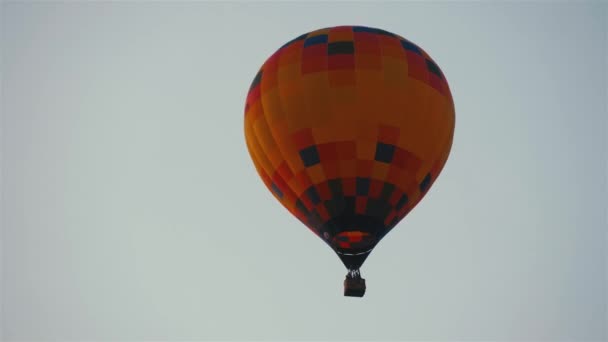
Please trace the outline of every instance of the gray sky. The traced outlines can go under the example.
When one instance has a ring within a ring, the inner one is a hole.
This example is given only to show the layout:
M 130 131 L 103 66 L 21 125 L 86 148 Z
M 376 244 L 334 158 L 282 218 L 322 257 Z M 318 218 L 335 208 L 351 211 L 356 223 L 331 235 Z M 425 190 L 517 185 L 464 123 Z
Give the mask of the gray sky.
M 2 2 L 1 52 L 2 168 L 2 337 L 6 340 L 264 339 L 465 340 L 607 339 L 607 199 L 607 5 L 597 2 L 558 5 L 523 3 L 270 3 L 79 3 L 46 4 Z M 424 48 L 441 67 L 451 85 L 456 107 L 456 129 L 452 154 L 441 176 L 422 203 L 380 243 L 361 269 L 369 288 L 363 299 L 342 297 L 342 283 L 346 270 L 330 249 L 278 204 L 258 178 L 245 147 L 243 128 L 244 101 L 249 84 L 265 59 L 277 48 L 295 36 L 317 28 L 348 24 L 375 26 L 400 34 Z

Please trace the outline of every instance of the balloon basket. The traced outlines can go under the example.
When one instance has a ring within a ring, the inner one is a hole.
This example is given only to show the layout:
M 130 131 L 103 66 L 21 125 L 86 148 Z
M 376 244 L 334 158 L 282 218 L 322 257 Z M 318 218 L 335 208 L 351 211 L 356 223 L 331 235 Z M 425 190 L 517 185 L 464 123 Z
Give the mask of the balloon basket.
M 344 281 L 344 296 L 351 297 L 363 297 L 365 293 L 366 288 L 365 279 L 361 278 L 360 276 L 354 277 L 348 275 Z

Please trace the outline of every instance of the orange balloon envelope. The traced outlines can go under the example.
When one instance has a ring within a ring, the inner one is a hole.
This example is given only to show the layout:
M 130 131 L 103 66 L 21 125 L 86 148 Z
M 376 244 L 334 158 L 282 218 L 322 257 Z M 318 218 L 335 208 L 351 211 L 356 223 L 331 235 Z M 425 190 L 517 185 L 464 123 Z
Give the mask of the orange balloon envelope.
M 444 167 L 452 145 L 455 121 L 454 104 L 445 76 L 428 54 L 417 45 L 398 35 L 379 29 L 360 26 L 337 26 L 306 33 L 288 42 L 266 60 L 252 82 L 245 104 L 245 136 L 248 149 L 256 169 L 263 181 L 280 203 L 334 250 L 348 269 L 344 290 L 346 296 L 363 296 L 366 288 L 359 269 L 377 243 L 410 212 L 425 195 Z

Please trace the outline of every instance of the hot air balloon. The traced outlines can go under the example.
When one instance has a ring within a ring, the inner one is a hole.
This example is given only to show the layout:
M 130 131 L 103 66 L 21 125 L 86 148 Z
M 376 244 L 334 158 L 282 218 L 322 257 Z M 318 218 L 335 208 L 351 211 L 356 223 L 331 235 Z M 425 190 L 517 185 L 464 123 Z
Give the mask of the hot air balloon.
M 455 123 L 454 103 L 446 79 L 439 67 L 423 49 L 399 35 L 380 29 L 362 26 L 336 26 L 303 34 L 286 43 L 267 59 L 251 83 L 245 104 L 244 127 L 246 144 L 255 168 L 266 186 L 283 206 L 334 250 L 348 270 L 344 284 L 344 296 L 362 297 L 367 289 L 359 269 L 375 247 L 424 197 L 443 169 L 451 149 Z

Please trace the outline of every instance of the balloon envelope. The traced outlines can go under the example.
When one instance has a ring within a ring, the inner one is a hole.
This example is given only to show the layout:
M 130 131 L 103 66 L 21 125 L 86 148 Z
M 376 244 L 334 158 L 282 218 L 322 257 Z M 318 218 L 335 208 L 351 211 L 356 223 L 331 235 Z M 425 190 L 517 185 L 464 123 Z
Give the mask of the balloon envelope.
M 248 150 L 260 177 L 279 202 L 334 250 L 349 270 L 357 270 L 375 246 L 425 195 L 444 167 L 451 148 L 455 121 L 454 105 L 447 81 L 439 67 L 422 48 L 400 36 L 380 29 L 360 26 L 337 26 L 306 33 L 286 43 L 266 60 L 252 82 L 245 104 L 245 134 Z

